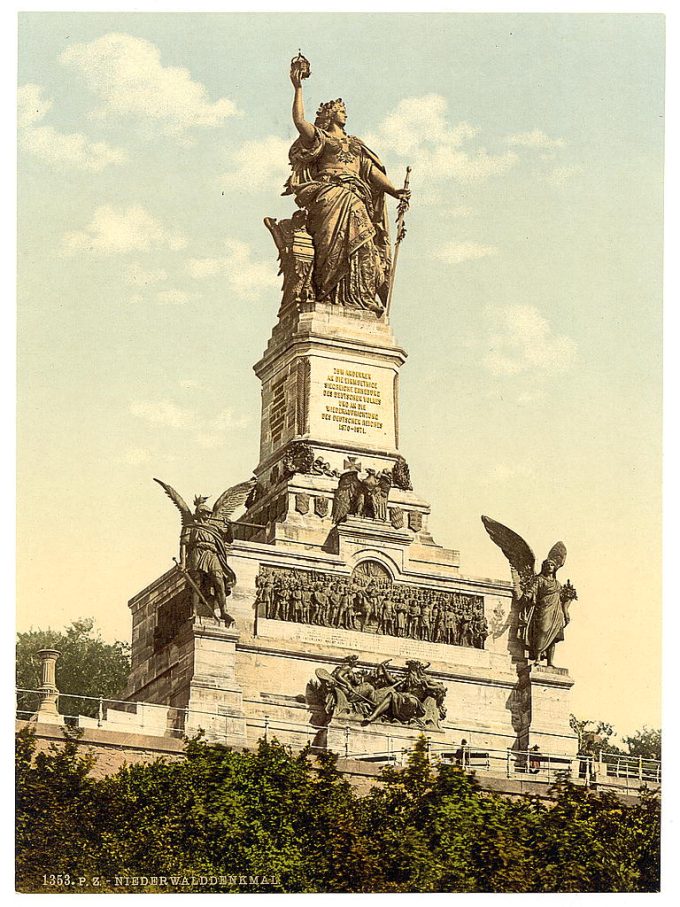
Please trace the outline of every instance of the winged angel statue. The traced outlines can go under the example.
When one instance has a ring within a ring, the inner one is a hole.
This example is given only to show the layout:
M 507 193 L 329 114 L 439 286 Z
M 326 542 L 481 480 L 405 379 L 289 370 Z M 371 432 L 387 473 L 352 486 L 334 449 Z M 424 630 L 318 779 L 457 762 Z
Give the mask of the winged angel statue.
M 563 542 L 554 543 L 542 565 L 540 573 L 535 574 L 535 557 L 529 545 L 514 531 L 486 516 L 481 516 L 482 521 L 491 539 L 502 551 L 509 561 L 519 609 L 518 637 L 523 641 L 529 659 L 536 663 L 544 659 L 552 668 L 555 644 L 564 639 L 564 629 L 569 622 L 569 603 L 578 596 L 568 579 L 563 586 L 556 578 L 556 573 L 565 563 L 567 551 Z
M 207 496 L 195 496 L 193 512 L 174 488 L 158 479 L 154 479 L 180 511 L 181 517 L 180 551 L 182 565 L 186 564 L 186 571 L 192 589 L 193 613 L 198 614 L 206 608 L 215 618 L 224 620 L 228 626 L 235 622 L 226 609 L 226 601 L 236 580 L 236 576 L 228 564 L 225 545 L 234 541 L 230 518 L 237 507 L 244 503 L 254 483 L 252 479 L 229 488 L 217 499 L 212 507 L 207 502 Z

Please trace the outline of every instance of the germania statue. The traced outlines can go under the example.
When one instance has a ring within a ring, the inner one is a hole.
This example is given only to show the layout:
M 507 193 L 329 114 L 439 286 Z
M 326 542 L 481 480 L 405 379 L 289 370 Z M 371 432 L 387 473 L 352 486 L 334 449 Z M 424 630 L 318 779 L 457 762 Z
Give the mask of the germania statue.
M 314 251 L 313 279 L 313 297 L 317 300 L 381 314 L 386 310 L 393 270 L 388 228 L 385 194 L 399 200 L 402 218 L 410 196 L 409 188 L 397 189 L 391 183 L 379 158 L 359 138 L 346 134 L 347 110 L 341 98 L 320 104 L 313 124 L 305 118 L 301 80 L 310 76 L 309 62 L 300 54 L 291 63 L 290 77 L 294 88 L 292 119 L 300 135 L 290 149 L 289 156 L 292 172 L 283 194 L 293 194 L 296 202 L 306 213 L 306 229 L 311 237 Z M 284 298 L 286 294 L 286 274 L 284 269 Z

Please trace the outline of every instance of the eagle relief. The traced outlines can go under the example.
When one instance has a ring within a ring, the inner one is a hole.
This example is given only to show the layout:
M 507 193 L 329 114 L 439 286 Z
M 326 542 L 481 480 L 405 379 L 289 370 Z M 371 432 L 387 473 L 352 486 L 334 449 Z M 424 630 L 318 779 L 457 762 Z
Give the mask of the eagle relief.
M 364 480 L 359 478 L 359 466 L 351 462 L 349 468 L 340 476 L 333 500 L 332 519 L 334 525 L 342 522 L 349 516 L 359 516 L 386 522 L 388 518 L 387 506 L 390 488 L 392 487 L 392 472 L 384 468 L 379 474 L 373 468 L 367 468 Z

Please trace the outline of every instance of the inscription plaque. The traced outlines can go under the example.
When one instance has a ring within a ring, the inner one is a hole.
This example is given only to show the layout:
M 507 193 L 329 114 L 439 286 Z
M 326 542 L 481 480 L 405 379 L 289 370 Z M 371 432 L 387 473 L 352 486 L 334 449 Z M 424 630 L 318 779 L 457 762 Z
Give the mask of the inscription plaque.
M 378 383 L 369 371 L 340 368 L 335 368 L 327 376 L 323 386 L 323 395 L 326 401 L 325 410 L 321 415 L 322 420 L 336 423 L 340 431 L 365 434 L 367 429 L 383 430 L 380 408 L 383 399 Z

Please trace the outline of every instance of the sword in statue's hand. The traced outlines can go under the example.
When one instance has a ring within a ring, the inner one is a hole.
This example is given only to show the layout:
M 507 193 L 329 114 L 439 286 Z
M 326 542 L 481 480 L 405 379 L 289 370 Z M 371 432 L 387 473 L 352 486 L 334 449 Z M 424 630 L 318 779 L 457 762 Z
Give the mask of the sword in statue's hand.
M 173 557 L 173 560 L 179 570 L 183 573 L 187 580 L 209 612 L 216 616 L 215 609 L 209 603 L 185 566 L 184 566 Z
M 392 298 L 400 245 L 406 234 L 405 215 L 409 207 L 409 199 L 408 194 L 403 194 L 400 198 L 397 210 L 395 249 L 388 296 L 385 312 L 386 317 L 389 314 Z M 403 189 L 408 193 L 411 167 L 407 165 L 405 179 Z

